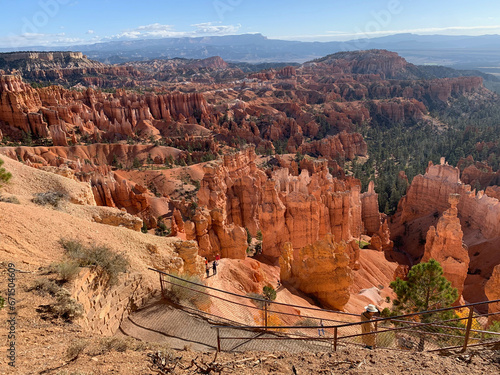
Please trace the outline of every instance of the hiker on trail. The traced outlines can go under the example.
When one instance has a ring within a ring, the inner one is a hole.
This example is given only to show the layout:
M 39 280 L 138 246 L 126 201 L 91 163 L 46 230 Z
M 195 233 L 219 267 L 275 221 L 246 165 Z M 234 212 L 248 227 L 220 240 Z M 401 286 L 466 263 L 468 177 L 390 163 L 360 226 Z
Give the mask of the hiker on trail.
M 220 255 L 218 254 L 217 253 L 215 259 L 218 263 L 220 259 Z
M 205 258 L 206 275 L 207 279 L 209 277 L 209 273 L 210 269 L 207 258 Z
M 215 261 L 217 260 L 213 261 L 213 275 L 217 274 L 217 261 Z
M 361 322 L 367 322 L 361 324 L 361 332 L 366 335 L 361 336 L 362 340 L 365 345 L 365 348 L 369 349 L 373 349 L 375 345 L 375 334 L 369 334 L 374 331 L 373 323 L 369 322 L 373 319 L 374 314 L 379 312 L 377 308 L 372 304 L 368 304 L 370 305 L 365 306 L 365 311 L 361 315 Z
M 324 327 L 324 325 L 322 319 L 320 321 L 320 327 L 322 328 L 318 328 L 318 335 L 321 336 L 325 336 L 325 331 L 323 327 Z

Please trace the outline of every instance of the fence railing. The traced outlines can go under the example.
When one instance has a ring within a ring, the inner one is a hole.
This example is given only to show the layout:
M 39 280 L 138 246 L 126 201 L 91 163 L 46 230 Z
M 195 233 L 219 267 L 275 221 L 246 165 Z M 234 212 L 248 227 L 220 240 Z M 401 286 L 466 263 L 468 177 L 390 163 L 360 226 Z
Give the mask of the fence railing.
M 189 281 L 178 276 L 151 269 L 159 274 L 161 289 L 164 296 L 184 309 L 202 316 L 210 320 L 217 332 L 217 349 L 226 351 L 249 350 L 326 351 L 349 345 L 368 346 L 391 349 L 422 351 L 430 351 L 452 349 L 464 349 L 474 346 L 500 343 L 500 333 L 491 329 L 494 320 L 500 320 L 500 312 L 482 314 L 478 311 L 488 311 L 488 306 L 500 300 L 489 301 L 393 317 L 374 319 L 367 324 L 373 325 L 370 333 L 362 333 L 362 323 L 359 315 L 336 311 L 294 305 L 270 301 L 256 295 L 242 295 L 203 285 L 202 281 Z

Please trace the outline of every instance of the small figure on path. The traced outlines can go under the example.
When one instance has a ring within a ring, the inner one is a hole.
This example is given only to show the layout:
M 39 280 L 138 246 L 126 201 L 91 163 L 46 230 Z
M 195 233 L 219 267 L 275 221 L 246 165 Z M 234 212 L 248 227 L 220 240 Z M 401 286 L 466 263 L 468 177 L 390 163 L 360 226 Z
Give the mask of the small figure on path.
M 216 275 L 217 273 L 217 261 L 215 261 L 217 260 L 213 261 L 213 267 L 212 265 L 213 269 L 213 275 Z
M 324 327 L 324 325 L 322 319 L 320 321 L 320 327 L 322 328 L 318 328 L 318 335 L 321 336 L 325 336 L 325 331 L 323 327 Z
M 207 279 L 209 277 L 209 273 L 210 269 L 207 258 L 205 258 L 206 275 Z
M 375 345 L 375 334 L 370 333 L 374 331 L 373 323 L 369 322 L 373 319 L 374 314 L 379 312 L 377 308 L 372 304 L 368 304 L 370 305 L 365 306 L 365 311 L 361 315 L 361 322 L 367 322 L 362 324 L 361 325 L 361 330 L 364 335 L 361 337 L 366 349 L 373 349 Z

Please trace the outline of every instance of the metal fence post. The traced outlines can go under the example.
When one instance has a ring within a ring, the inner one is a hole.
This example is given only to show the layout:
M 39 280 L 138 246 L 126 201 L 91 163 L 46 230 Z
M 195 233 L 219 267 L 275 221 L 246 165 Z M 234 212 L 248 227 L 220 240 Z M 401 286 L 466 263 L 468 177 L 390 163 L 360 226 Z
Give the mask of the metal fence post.
M 220 352 L 221 351 L 221 347 L 220 336 L 219 328 L 216 328 L 217 334 L 217 352 Z
M 265 320 L 264 324 L 265 326 L 267 331 L 268 323 L 268 305 L 267 300 L 264 304 L 264 310 L 265 308 L 264 312 L 265 318 L 264 316 Z
M 164 295 L 163 280 L 163 274 L 159 272 L 158 274 L 159 274 L 160 283 L 161 287 L 161 293 L 163 297 Z
M 474 311 L 472 306 L 470 307 L 469 308 L 469 314 L 467 322 L 466 332 L 465 334 L 464 343 L 462 351 L 466 351 L 470 334 L 470 332 L 472 325 L 473 319 L 473 315 Z
M 338 331 L 337 327 L 334 327 L 334 351 L 337 351 L 337 345 Z

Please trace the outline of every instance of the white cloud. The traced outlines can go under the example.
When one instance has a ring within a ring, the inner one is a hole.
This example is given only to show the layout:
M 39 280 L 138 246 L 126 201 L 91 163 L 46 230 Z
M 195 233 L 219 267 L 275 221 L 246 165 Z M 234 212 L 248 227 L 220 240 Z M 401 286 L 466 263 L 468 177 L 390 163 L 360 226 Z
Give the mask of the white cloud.
M 224 25 L 214 24 L 210 22 L 205 23 L 196 24 L 190 25 L 196 29 L 189 31 L 176 31 L 173 25 L 165 25 L 157 23 L 137 27 L 137 28 L 126 30 L 120 33 L 107 38 L 105 39 L 140 39 L 157 38 L 180 37 L 190 37 L 204 35 L 227 35 L 236 33 L 239 29 L 241 25 Z
M 14 48 L 40 46 L 48 47 L 53 46 L 66 46 L 76 44 L 81 44 L 86 41 L 79 38 L 67 37 L 65 33 L 50 34 L 36 33 L 26 33 L 18 35 L 10 34 L 5 37 L 0 37 L 0 46 Z
M 194 24 L 190 26 L 196 27 L 195 33 L 198 34 L 223 35 L 228 35 L 237 33 L 241 25 L 214 25 L 211 21 L 206 23 Z
M 31 33 L 20 34 L 16 35 L 12 33 L 5 37 L 0 37 L 0 47 L 15 48 L 38 46 L 54 47 L 61 46 L 96 43 L 115 40 L 132 40 L 177 37 L 194 37 L 216 35 L 229 35 L 237 33 L 241 25 L 224 25 L 217 23 L 208 22 L 206 23 L 194 24 L 190 26 L 192 30 L 184 31 L 176 31 L 173 25 L 167 25 L 156 23 L 136 27 L 136 28 L 124 30 L 117 34 L 103 37 L 96 35 L 94 30 L 90 29 L 85 32 L 85 37 L 69 37 L 64 33 L 53 34 Z

